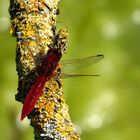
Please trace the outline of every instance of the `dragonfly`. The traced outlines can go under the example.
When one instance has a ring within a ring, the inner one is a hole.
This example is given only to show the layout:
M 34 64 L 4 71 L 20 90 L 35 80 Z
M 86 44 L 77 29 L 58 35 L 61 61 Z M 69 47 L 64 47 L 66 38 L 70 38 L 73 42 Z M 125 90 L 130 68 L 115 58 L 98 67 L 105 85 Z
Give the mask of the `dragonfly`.
M 65 78 L 83 76 L 99 76 L 95 74 L 83 74 L 67 73 L 68 69 L 71 69 L 72 72 L 74 68 L 81 69 L 85 68 L 98 62 L 104 58 L 104 56 L 102 55 L 97 55 L 79 59 L 70 60 L 62 61 L 63 70 L 62 73 L 57 73 L 58 66 L 60 62 L 60 60 L 62 56 L 62 50 L 59 48 L 50 48 L 45 56 L 42 58 L 41 63 L 38 70 L 38 76 L 33 84 L 29 90 L 24 102 L 23 105 L 21 116 L 20 120 L 22 120 L 27 116 L 28 116 L 33 109 L 38 100 L 41 95 L 46 82 L 52 78 L 52 77 Z

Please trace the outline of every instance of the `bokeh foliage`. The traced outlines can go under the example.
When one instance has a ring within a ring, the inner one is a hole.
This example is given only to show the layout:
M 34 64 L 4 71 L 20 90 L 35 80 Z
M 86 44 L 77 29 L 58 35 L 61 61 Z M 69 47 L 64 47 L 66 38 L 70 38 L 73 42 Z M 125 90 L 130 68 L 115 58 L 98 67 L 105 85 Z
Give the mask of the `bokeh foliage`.
M 63 26 L 67 26 L 69 29 L 69 40 L 67 53 L 64 57 L 64 59 L 76 58 L 89 56 L 95 54 L 104 54 L 106 58 L 96 65 L 86 69 L 88 70 L 83 72 L 101 74 L 101 77 L 89 78 L 90 77 L 68 79 L 64 80 L 64 88 L 67 102 L 70 108 L 70 114 L 73 121 L 76 125 L 81 135 L 82 140 L 136 140 L 140 139 L 140 113 L 139 109 L 140 105 L 140 77 L 139 73 L 140 69 L 140 0 L 86 0 L 65 0 L 61 0 L 59 5 L 60 9 L 60 14 L 58 18 L 58 29 Z M 0 12 L 0 87 L 1 92 L 0 97 L 0 125 L 1 123 L 0 132 L 0 140 L 33 140 L 33 131 L 26 119 L 23 123 L 19 121 L 19 117 L 22 105 L 14 100 L 17 86 L 17 77 L 15 67 L 15 52 L 16 40 L 10 36 L 9 30 L 10 22 L 8 11 L 9 0 L 1 0 L 0 3 L 1 7 Z

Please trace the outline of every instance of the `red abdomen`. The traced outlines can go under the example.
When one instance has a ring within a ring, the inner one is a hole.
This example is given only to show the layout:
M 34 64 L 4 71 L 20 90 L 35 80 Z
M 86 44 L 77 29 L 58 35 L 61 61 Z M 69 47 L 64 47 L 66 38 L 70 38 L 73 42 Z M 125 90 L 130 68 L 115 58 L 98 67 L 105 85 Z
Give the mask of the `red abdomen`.
M 35 83 L 34 83 L 29 91 L 29 92 L 25 100 L 23 105 L 22 112 L 20 120 L 23 120 L 33 109 L 37 101 L 41 94 L 44 87 L 46 81 L 46 77 L 44 75 L 40 75 L 36 80 Z

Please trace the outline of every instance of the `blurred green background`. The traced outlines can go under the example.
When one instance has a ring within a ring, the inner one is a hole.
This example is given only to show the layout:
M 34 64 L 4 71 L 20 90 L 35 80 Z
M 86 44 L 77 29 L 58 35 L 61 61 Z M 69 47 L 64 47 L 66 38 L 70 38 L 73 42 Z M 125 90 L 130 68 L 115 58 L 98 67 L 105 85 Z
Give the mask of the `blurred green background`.
M 105 58 L 99 63 L 87 69 L 87 73 L 101 74 L 101 77 L 89 78 L 90 77 L 82 78 L 73 78 L 64 80 L 64 88 L 67 102 L 69 106 L 70 110 L 69 110 L 71 118 L 76 126 L 81 135 L 82 140 L 140 140 L 140 73 L 139 75 L 140 67 L 140 0 L 72 0 L 61 0 L 59 5 L 61 13 L 58 18 L 58 28 L 66 25 L 69 29 L 69 40 L 67 52 L 63 59 L 79 58 L 89 56 L 95 54 L 104 54 Z M 1 0 L 0 3 L 1 6 L 0 11 L 0 93 L 0 140 L 33 140 L 33 129 L 30 127 L 27 119 L 22 122 L 19 121 L 19 117 L 22 105 L 15 101 L 15 95 L 17 91 L 17 76 L 15 68 L 15 51 L 16 43 L 15 38 L 11 38 L 9 31 L 10 21 L 8 12 L 9 0 Z

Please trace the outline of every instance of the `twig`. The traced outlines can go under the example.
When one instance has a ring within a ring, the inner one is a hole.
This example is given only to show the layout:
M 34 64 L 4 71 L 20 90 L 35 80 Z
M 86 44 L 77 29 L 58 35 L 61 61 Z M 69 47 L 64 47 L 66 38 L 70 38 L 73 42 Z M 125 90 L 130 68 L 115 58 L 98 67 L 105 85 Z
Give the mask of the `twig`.
M 67 36 L 68 34 L 66 29 L 61 29 L 57 35 L 56 31 L 56 19 L 58 12 L 58 8 L 57 8 L 59 0 L 10 0 L 10 6 L 9 10 L 11 17 L 11 34 L 17 38 L 16 57 L 16 66 L 18 74 L 18 92 L 15 97 L 17 101 L 24 103 L 24 101 L 28 93 L 28 91 L 34 82 L 37 76 L 37 67 L 36 69 L 37 64 L 44 54 L 46 54 L 49 48 L 55 45 L 59 46 L 60 45 L 66 45 L 67 41 Z M 43 92 L 32 112 L 27 116 L 31 120 L 31 124 L 34 128 L 35 139 L 38 140 L 79 140 L 80 138 L 70 119 L 68 112 L 68 107 L 65 102 L 64 95 L 62 89 L 62 83 L 60 79 L 56 78 L 51 78 L 45 85 Z M 56 42 L 56 35 L 58 37 Z

